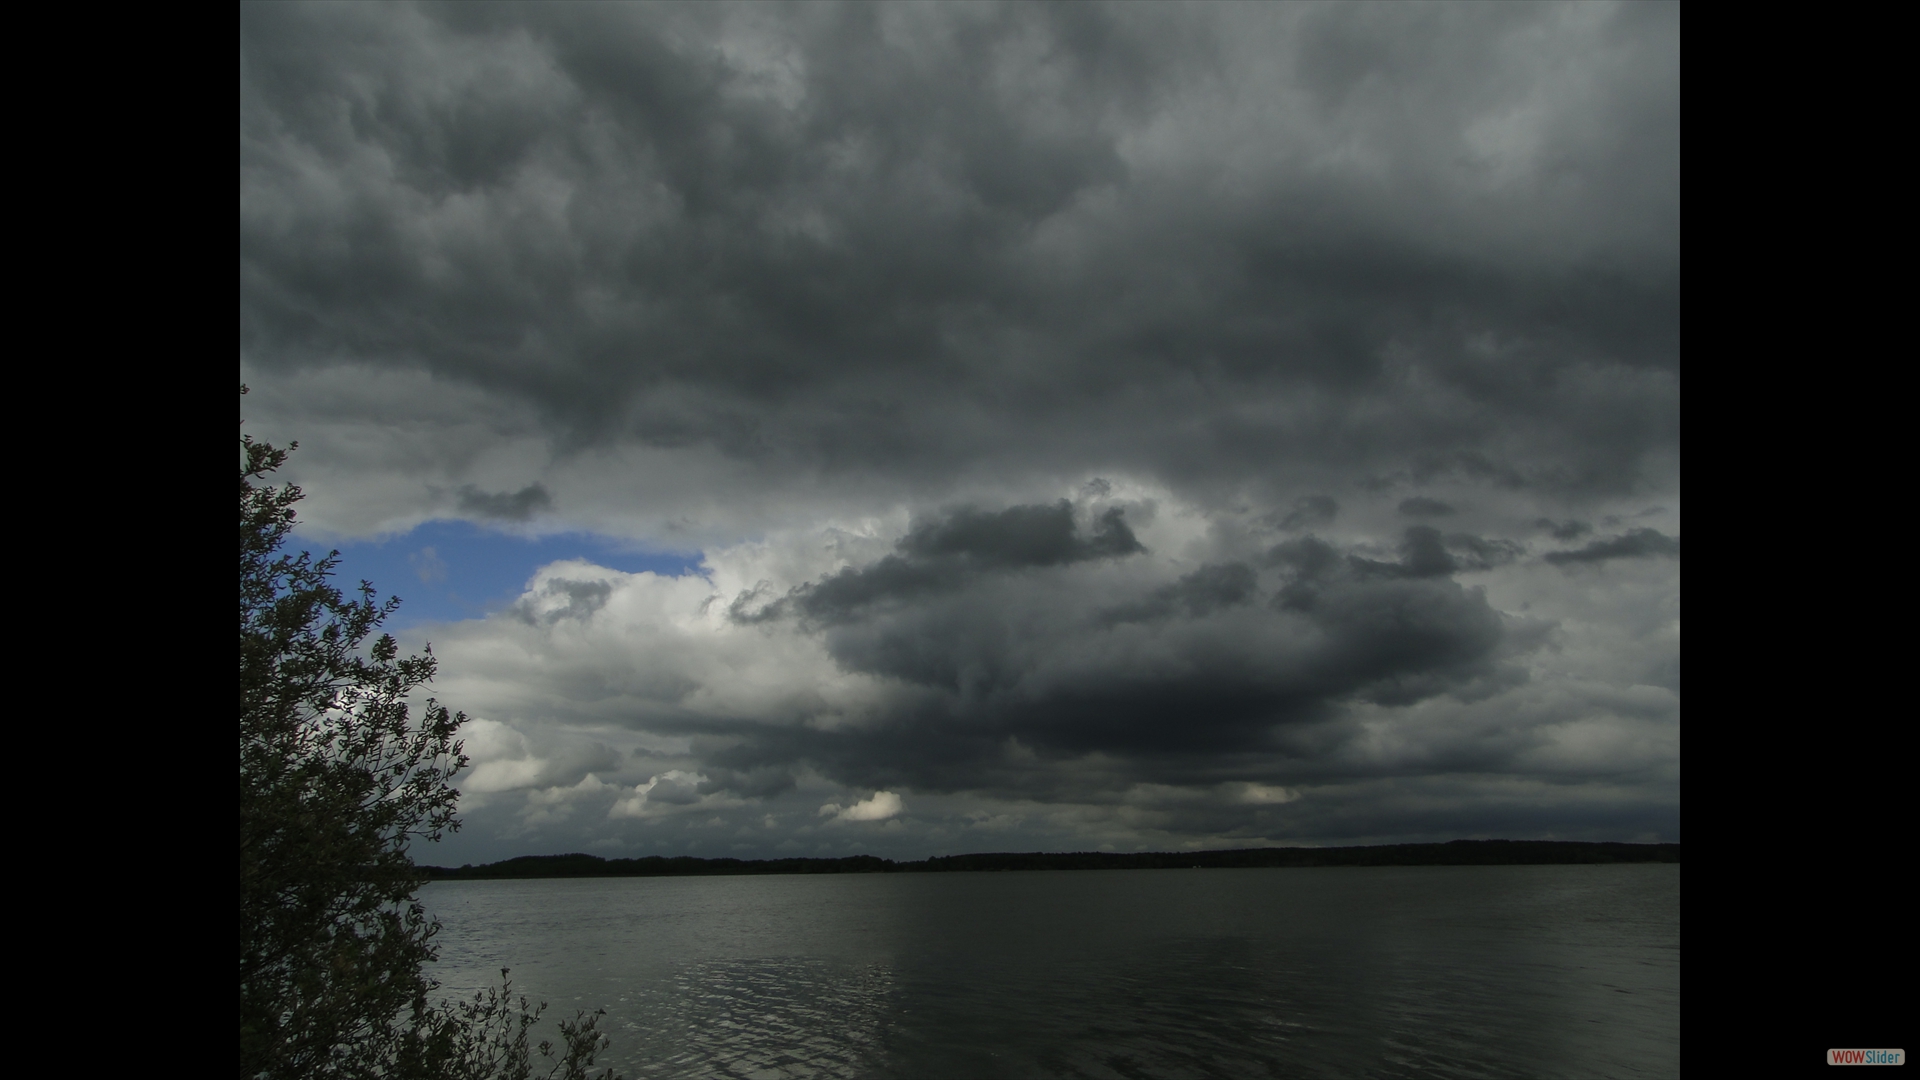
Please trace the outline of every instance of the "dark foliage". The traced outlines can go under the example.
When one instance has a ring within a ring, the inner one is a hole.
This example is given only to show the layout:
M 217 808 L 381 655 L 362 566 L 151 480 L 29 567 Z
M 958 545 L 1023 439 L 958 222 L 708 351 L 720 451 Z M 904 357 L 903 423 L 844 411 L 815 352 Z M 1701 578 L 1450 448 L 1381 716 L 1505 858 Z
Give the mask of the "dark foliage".
M 240 992 L 239 1073 L 242 1078 L 398 1076 L 447 1077 L 527 1076 L 526 1029 L 539 1014 L 521 1007 L 517 1034 L 504 987 L 469 1006 L 429 1006 L 432 981 L 423 974 L 438 926 L 415 899 L 422 876 L 410 860 L 409 844 L 458 827 L 452 776 L 467 763 L 455 736 L 465 718 L 430 699 L 416 717 L 407 700 L 435 674 L 432 655 L 402 657 L 392 636 L 374 633 L 399 602 L 376 603 L 370 582 L 351 600 L 330 584 L 339 553 L 320 559 L 283 553 L 301 490 L 260 484 L 289 453 L 242 435 L 240 483 Z M 591 1017 L 562 1025 L 568 1044 L 564 1076 L 582 1076 L 600 1043 Z

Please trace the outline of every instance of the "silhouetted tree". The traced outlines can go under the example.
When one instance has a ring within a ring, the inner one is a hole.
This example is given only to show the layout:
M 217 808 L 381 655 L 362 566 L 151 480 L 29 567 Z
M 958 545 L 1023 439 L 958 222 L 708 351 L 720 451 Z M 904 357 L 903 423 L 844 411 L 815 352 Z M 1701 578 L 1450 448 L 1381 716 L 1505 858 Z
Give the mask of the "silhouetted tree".
M 506 985 L 465 1005 L 428 1005 L 434 983 L 423 973 L 438 926 L 415 899 L 421 879 L 408 854 L 412 839 L 436 840 L 458 825 L 452 776 L 467 763 L 455 735 L 466 718 L 430 699 L 416 718 L 406 700 L 436 672 L 432 654 L 402 657 L 391 635 L 372 636 L 399 600 L 378 604 L 370 582 L 351 600 L 328 582 L 340 558 L 284 554 L 300 489 L 260 484 L 289 453 L 241 435 L 240 518 L 240 1075 L 244 1078 L 364 1076 L 528 1077 L 527 1031 L 540 1009 L 510 1009 Z M 598 1017 L 583 1015 L 562 1027 L 568 1050 L 554 1072 L 581 1078 L 604 1042 L 595 1029 Z

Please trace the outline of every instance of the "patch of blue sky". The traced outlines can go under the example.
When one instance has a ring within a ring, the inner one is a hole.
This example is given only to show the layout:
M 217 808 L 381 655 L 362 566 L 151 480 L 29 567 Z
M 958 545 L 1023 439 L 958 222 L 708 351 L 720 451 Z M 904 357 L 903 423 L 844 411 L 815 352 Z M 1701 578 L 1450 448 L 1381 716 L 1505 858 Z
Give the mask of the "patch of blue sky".
M 394 632 L 420 624 L 481 618 L 516 601 L 538 568 L 557 561 L 580 558 L 607 568 L 632 573 L 648 571 L 667 577 L 701 573 L 701 555 L 642 551 L 629 542 L 589 533 L 570 533 L 533 537 L 477 526 L 467 522 L 438 520 L 421 524 L 405 534 L 374 541 L 352 541 L 321 544 L 296 537 L 288 548 L 311 550 L 316 557 L 336 548 L 342 553 L 334 584 L 351 595 L 362 579 L 372 582 L 381 600 L 397 595 L 403 602 L 384 628 Z

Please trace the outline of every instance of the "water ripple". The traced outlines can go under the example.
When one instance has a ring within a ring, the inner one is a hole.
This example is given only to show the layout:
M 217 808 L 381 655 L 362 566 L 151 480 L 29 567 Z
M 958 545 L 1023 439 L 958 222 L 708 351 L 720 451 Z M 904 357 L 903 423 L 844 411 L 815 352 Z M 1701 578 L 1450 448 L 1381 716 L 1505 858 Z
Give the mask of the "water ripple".
M 437 883 L 425 897 L 447 924 L 438 975 L 453 989 L 483 982 L 504 956 L 516 957 L 515 984 L 564 1008 L 606 1006 L 614 1050 L 601 1061 L 643 1078 L 1071 1077 L 1075 1078 L 1669 1076 L 1678 1074 L 1678 867 L 1398 868 L 974 875 Z

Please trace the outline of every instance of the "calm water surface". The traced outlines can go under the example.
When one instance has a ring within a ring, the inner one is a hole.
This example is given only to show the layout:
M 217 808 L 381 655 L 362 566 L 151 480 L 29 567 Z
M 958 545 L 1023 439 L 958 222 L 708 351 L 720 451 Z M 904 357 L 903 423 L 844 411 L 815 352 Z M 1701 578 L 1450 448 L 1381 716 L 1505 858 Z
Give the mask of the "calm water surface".
M 468 996 L 511 966 L 516 990 L 552 1003 L 549 1016 L 605 1005 L 613 1048 L 599 1060 L 635 1077 L 853 1077 L 1678 1076 L 1679 1045 L 1679 869 L 1678 865 L 1097 871 L 437 882 L 420 895 L 444 924 L 435 974 L 446 993 Z

